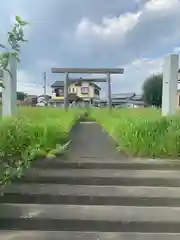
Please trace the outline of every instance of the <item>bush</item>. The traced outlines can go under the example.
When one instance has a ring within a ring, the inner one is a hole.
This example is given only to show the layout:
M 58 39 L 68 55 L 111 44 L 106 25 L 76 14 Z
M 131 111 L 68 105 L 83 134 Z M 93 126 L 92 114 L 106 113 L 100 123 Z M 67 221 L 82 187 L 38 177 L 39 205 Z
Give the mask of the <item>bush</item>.
M 67 143 L 68 139 L 69 132 L 72 127 L 78 120 L 82 111 L 76 110 L 69 110 L 68 113 L 61 109 L 41 108 L 20 108 L 18 116 L 16 117 L 2 119 L 0 122 L 0 164 L 1 184 L 7 183 L 12 177 L 19 176 L 23 173 L 25 168 L 29 167 L 31 161 L 38 157 L 43 157 L 51 153 L 59 153 L 59 150 L 64 150 L 63 145 Z

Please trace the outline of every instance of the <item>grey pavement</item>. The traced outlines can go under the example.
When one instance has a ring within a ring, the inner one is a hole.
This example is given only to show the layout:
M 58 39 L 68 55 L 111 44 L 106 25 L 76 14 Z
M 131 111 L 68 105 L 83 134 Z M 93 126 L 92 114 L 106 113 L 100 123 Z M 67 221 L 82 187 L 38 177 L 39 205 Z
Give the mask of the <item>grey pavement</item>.
M 137 222 L 154 222 L 156 223 L 161 222 L 176 223 L 180 224 L 180 207 L 153 207 L 121 206 L 93 206 L 85 205 L 81 206 L 73 205 L 50 205 L 28 204 L 24 205 L 18 204 L 1 204 L 0 208 L 1 218 L 5 219 L 9 218 L 14 219 L 54 219 L 69 220 L 92 221 L 92 220 L 96 222 L 100 221 L 109 222 Z
M 143 179 L 145 178 L 174 179 L 180 180 L 180 171 L 173 171 L 145 170 L 129 170 L 103 169 L 97 169 L 99 170 L 93 169 L 83 169 L 83 171 L 78 169 L 69 169 L 57 170 L 53 169 L 49 170 L 31 169 L 26 173 L 27 177 L 29 176 L 34 177 L 38 176 L 41 177 L 64 177 L 68 176 L 73 177 L 80 177 L 84 178 L 85 177 L 112 178 L 138 178 Z
M 116 143 L 100 125 L 96 123 L 90 124 L 85 124 L 81 123 L 83 124 L 78 124 L 74 127 L 72 132 L 71 133 L 71 137 L 72 141 L 71 150 L 69 154 L 70 159 L 87 158 L 104 159 L 108 159 L 106 160 L 110 161 L 114 159 L 127 159 L 127 155 L 123 153 L 119 153 L 116 149 L 117 145 Z
M 13 184 L 7 188 L 6 193 L 18 193 L 30 195 L 36 195 L 40 194 L 44 195 L 48 194 L 58 196 L 56 195 L 64 196 L 62 195 L 79 196 L 100 196 L 105 197 L 103 196 L 120 197 L 140 197 L 159 198 L 157 197 L 166 198 L 176 198 L 180 199 L 180 188 L 178 187 L 159 187 L 137 186 L 94 186 L 76 185 L 50 184 Z M 51 191 L 48 190 L 51 189 Z
M 109 232 L 105 233 L 95 232 L 81 232 L 75 231 L 77 232 L 71 231 L 72 232 L 62 231 L 64 232 L 58 231 L 49 231 L 51 232 L 45 231 L 3 231 L 5 232 L 1 232 L 2 239 L 5 240 L 56 240 L 60 240 L 58 239 L 65 240 L 179 240 L 180 238 L 180 234 L 172 233 L 168 233 L 164 234 L 160 233 L 119 233 Z

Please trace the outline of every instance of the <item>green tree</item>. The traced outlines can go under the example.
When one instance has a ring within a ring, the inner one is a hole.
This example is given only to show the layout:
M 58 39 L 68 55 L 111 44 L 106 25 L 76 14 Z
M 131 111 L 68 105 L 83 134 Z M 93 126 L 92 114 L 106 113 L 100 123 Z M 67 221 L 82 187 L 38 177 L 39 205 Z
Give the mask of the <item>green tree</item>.
M 23 101 L 27 95 L 26 93 L 22 92 L 17 92 L 17 100 Z
M 150 76 L 145 80 L 145 81 L 142 88 L 143 92 L 143 97 L 146 104 L 151 105 L 158 107 L 161 107 L 162 103 L 162 93 L 163 75 L 161 74 L 154 74 Z
M 17 92 L 17 100 L 23 101 L 27 95 L 26 93 L 22 92 Z M 0 92 L 0 97 L 2 97 L 2 92 Z
M 8 32 L 8 46 L 6 46 L 2 44 L 0 44 L 0 48 L 5 51 L 2 53 L 0 53 L 0 71 L 3 71 L 1 70 L 7 71 L 12 77 L 10 70 L 9 72 L 8 66 L 10 59 L 11 56 L 15 56 L 18 61 L 19 61 L 20 45 L 21 42 L 24 42 L 28 41 L 24 39 L 24 34 L 23 29 L 28 23 L 20 18 L 18 15 L 15 19 L 16 21 L 11 32 Z M 4 81 L 2 74 L 0 74 L 0 87 L 4 87 L 3 81 Z

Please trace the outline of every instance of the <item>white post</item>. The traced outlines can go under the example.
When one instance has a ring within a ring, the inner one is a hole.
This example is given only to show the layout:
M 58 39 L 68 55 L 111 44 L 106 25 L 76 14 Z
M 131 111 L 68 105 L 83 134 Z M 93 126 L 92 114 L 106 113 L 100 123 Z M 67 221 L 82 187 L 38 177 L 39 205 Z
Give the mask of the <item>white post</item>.
M 17 111 L 17 61 L 15 56 L 11 56 L 10 61 L 10 71 L 12 75 L 11 82 L 11 93 L 12 109 L 12 115 L 15 115 Z
M 11 74 L 5 71 L 3 71 L 3 79 L 4 87 L 2 91 L 2 115 L 3 117 L 7 116 L 11 116 L 15 114 L 16 114 L 17 100 L 17 61 L 15 56 L 11 55 L 10 57 L 9 66 L 9 70 Z M 13 47 L 14 49 L 15 42 L 12 44 L 14 44 Z
M 162 116 L 166 116 L 175 113 L 177 109 L 177 85 L 178 73 L 179 59 L 179 55 L 175 54 L 170 54 L 172 55 L 167 56 L 164 63 L 163 78 L 163 83 L 162 102 Z
M 8 72 L 4 71 L 3 72 L 3 78 L 4 88 L 2 88 L 2 116 L 4 117 L 8 116 L 12 116 L 13 109 L 12 108 L 12 90 L 11 77 Z

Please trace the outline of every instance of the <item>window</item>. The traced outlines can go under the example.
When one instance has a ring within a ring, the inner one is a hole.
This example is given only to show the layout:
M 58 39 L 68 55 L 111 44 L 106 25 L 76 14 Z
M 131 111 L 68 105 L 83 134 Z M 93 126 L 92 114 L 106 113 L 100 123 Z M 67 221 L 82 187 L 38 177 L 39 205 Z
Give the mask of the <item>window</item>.
M 84 94 L 88 94 L 89 92 L 89 88 L 87 87 L 81 87 L 81 93 Z
M 62 89 L 56 88 L 55 87 L 54 91 L 56 95 L 56 97 L 59 97 L 64 96 L 64 89 L 60 88 Z
M 60 97 L 64 96 L 64 89 L 59 89 L 59 95 Z
M 75 93 L 75 88 L 73 88 L 69 87 L 68 91 L 70 92 L 68 93 Z
M 94 94 L 99 96 L 99 90 L 98 89 L 94 89 Z

